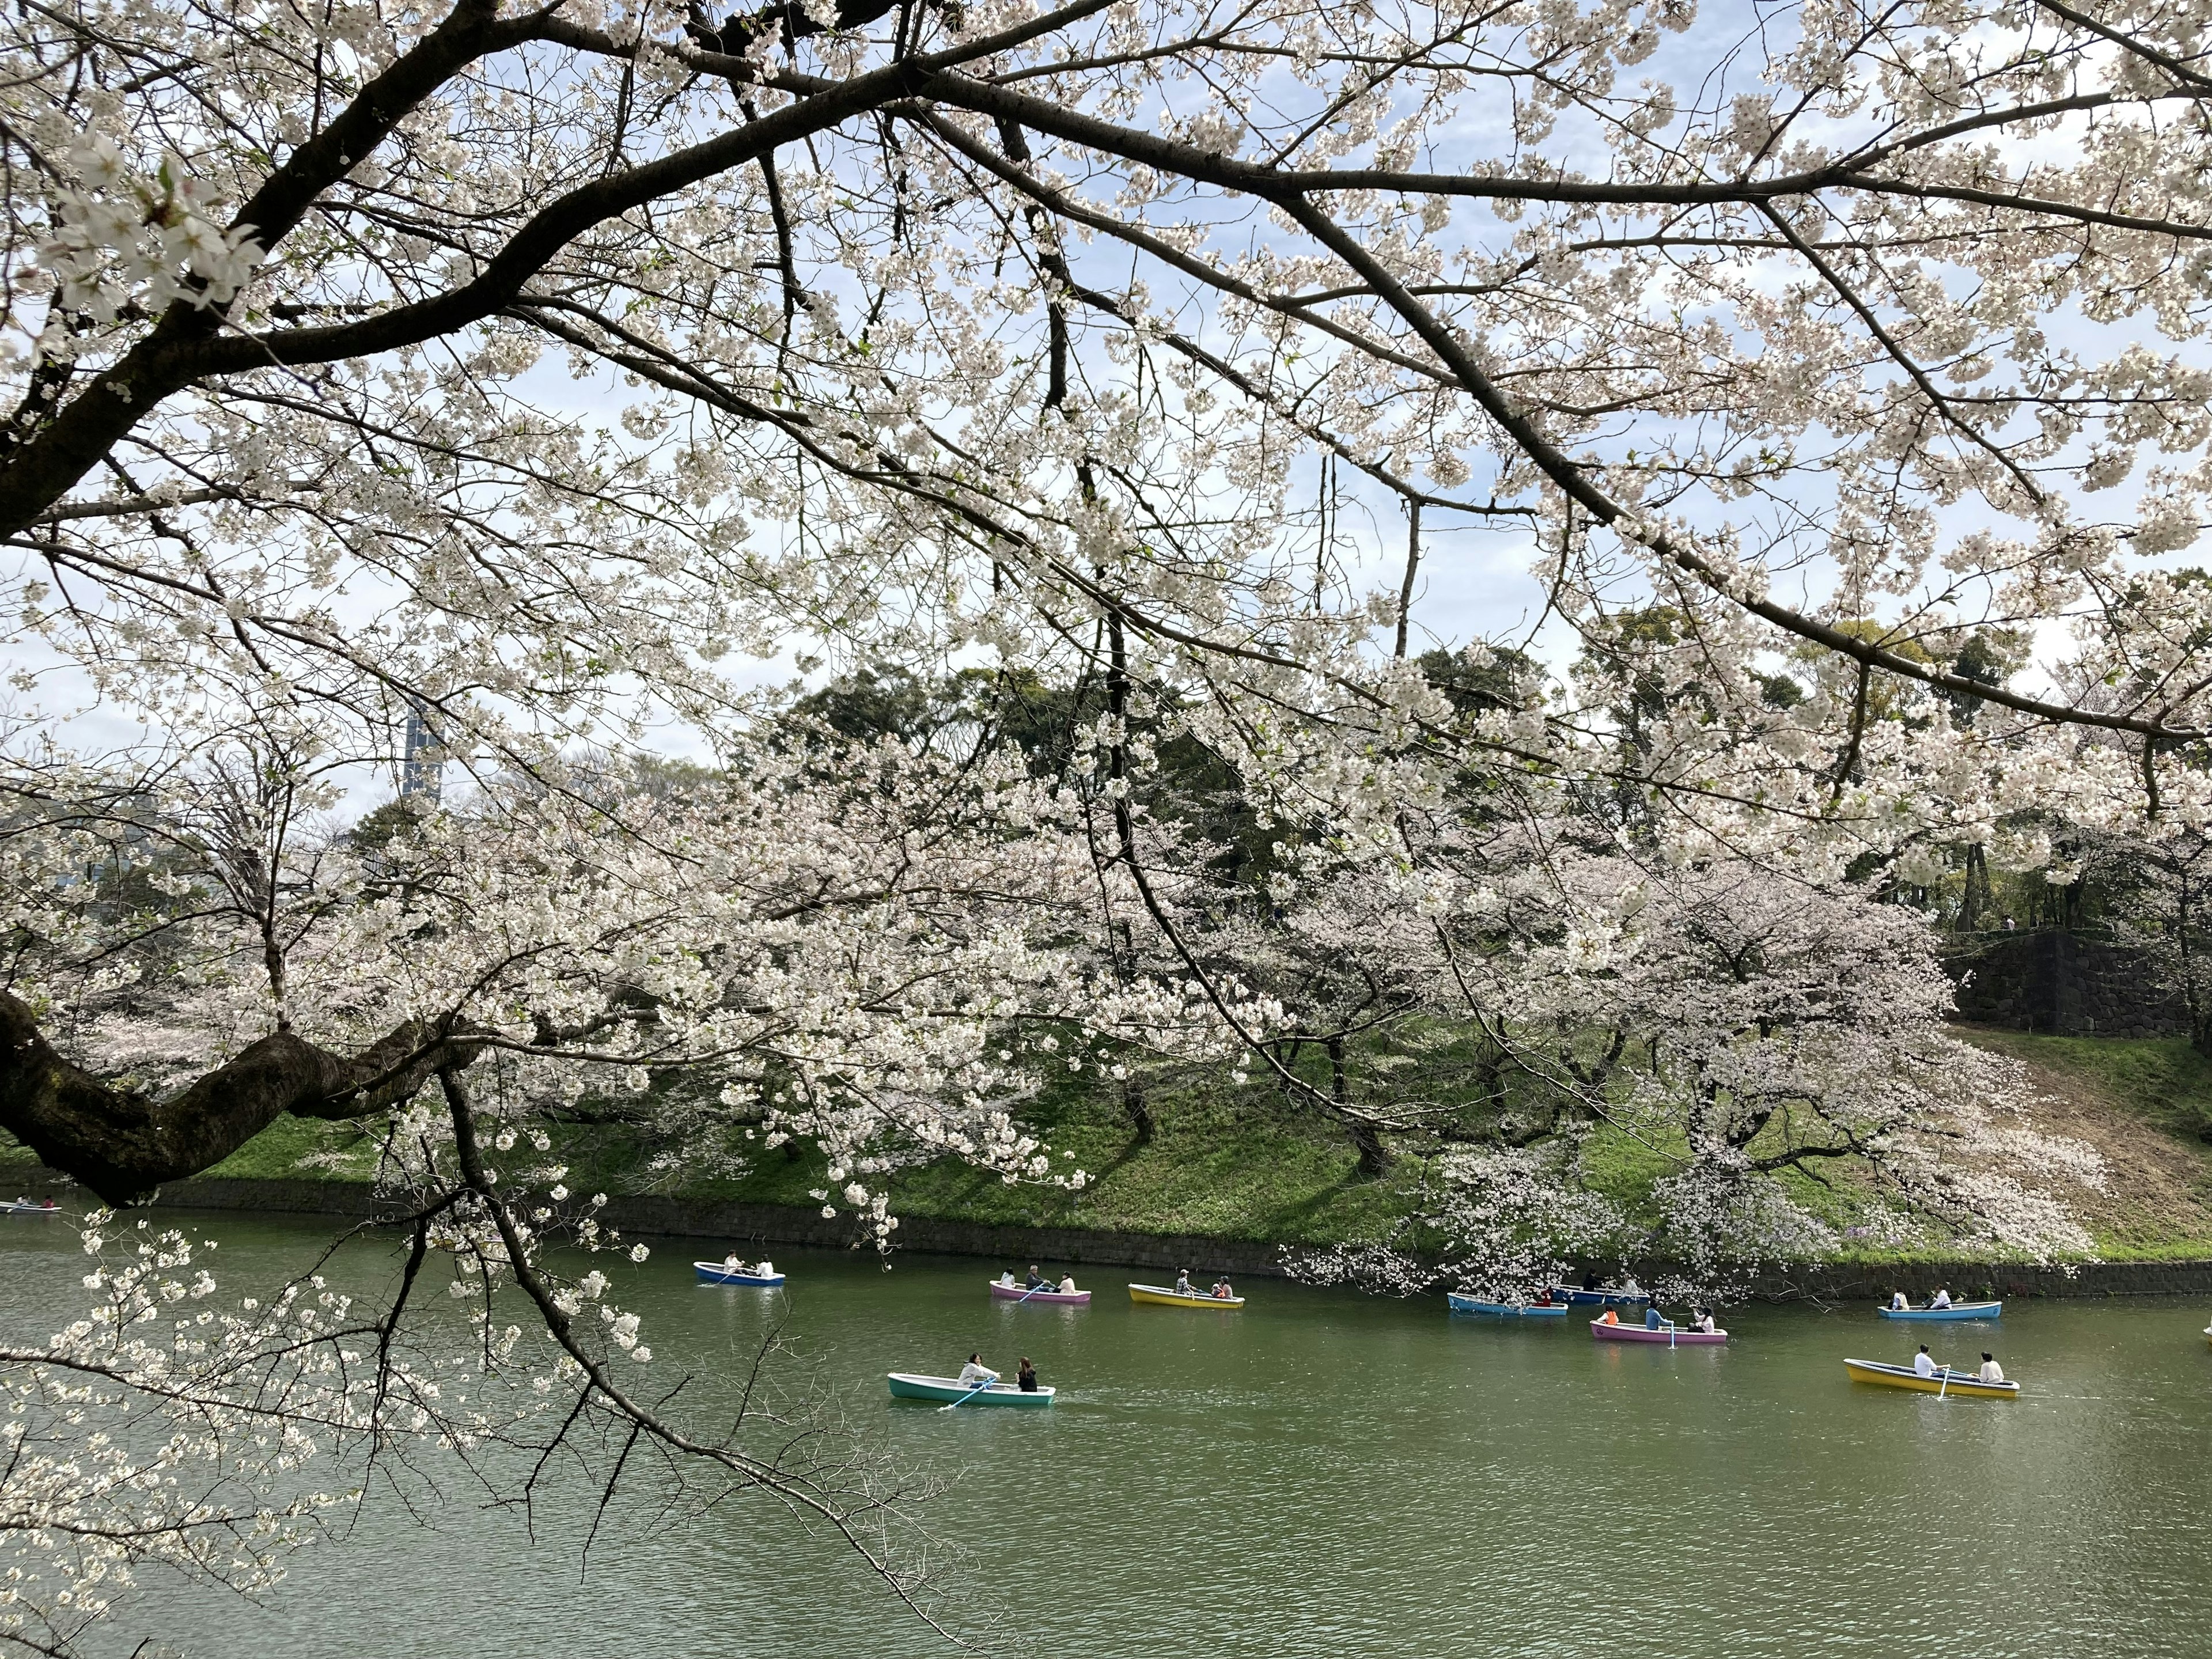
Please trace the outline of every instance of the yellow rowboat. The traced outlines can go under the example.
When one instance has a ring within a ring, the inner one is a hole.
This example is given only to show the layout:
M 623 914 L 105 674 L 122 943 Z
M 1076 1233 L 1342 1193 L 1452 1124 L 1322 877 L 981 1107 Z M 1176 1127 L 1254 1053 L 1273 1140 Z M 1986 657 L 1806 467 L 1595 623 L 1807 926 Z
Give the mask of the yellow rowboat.
M 2208 1346 L 2212 1346 L 2212 1326 L 2208 1326 L 2203 1333 L 2207 1340 Z
M 1848 1358 L 1844 1361 L 1851 1381 L 1951 1397 L 2017 1399 L 2021 1385 L 2013 1380 L 1996 1384 L 1979 1382 L 1972 1373 L 1954 1371 L 1940 1367 L 1933 1376 L 1922 1377 L 1910 1367 Z
M 1130 1283 L 1128 1288 L 1132 1303 L 1182 1308 L 1211 1310 L 1241 1310 L 1244 1300 L 1242 1297 L 1218 1297 L 1202 1293 L 1182 1294 L 1171 1288 Z

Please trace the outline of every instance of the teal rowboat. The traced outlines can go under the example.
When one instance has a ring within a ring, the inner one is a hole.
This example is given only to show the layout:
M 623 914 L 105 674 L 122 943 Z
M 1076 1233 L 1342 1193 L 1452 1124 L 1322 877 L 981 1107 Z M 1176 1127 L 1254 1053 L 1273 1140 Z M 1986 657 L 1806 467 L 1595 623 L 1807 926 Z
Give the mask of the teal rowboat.
M 1565 1317 L 1569 1310 L 1564 1302 L 1530 1304 L 1492 1302 L 1459 1292 L 1449 1292 L 1448 1304 L 1450 1313 L 1498 1317 Z
M 1887 1305 L 1877 1309 L 1879 1316 L 1893 1321 L 1929 1322 L 1977 1322 L 1998 1320 L 2002 1315 L 2003 1304 L 2001 1300 L 1993 1301 L 1954 1303 L 1941 1308 L 1930 1306 L 1899 1309 Z
M 1000 1382 L 977 1392 L 960 1383 L 957 1378 L 895 1372 L 887 1374 L 890 1395 L 896 1399 L 911 1399 L 945 1404 L 961 1402 L 966 1407 L 1048 1407 L 1054 1403 L 1055 1389 L 1042 1387 L 1034 1391 L 1023 1391 L 1013 1384 Z

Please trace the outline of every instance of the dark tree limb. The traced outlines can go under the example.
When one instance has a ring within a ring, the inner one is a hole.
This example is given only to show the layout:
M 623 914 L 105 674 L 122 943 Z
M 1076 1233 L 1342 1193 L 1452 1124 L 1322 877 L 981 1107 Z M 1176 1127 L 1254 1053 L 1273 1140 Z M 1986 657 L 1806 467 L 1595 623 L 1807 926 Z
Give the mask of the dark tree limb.
M 74 1177 L 110 1205 L 143 1201 L 163 1182 L 186 1177 L 214 1166 L 283 1115 L 340 1120 L 386 1109 L 411 1097 L 443 1066 L 465 1065 L 475 1057 L 477 1045 L 415 1021 L 402 1025 L 355 1057 L 337 1055 L 286 1030 L 257 1040 L 230 1060 L 167 1099 L 114 1089 L 60 1055 L 40 1032 L 29 1006 L 10 994 L 0 991 L 0 1126 L 31 1148 L 48 1165 Z

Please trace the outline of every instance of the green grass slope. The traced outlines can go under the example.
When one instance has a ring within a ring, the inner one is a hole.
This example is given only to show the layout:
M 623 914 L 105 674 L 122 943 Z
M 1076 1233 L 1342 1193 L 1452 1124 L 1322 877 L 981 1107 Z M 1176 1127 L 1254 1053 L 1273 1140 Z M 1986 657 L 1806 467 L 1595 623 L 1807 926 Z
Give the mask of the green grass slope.
M 1185 1234 L 1311 1246 L 1384 1237 L 1417 1206 L 1425 1166 L 1407 1158 L 1380 1177 L 1364 1178 L 1339 1125 L 1260 1083 L 1236 1085 L 1222 1076 L 1155 1091 L 1156 1133 L 1139 1141 L 1112 1092 L 1071 1078 L 1034 1104 L 1030 1118 L 1061 1171 L 1085 1170 L 1083 1191 L 1026 1182 L 1012 1185 L 950 1158 L 898 1172 L 891 1180 L 895 1211 L 907 1216 L 1018 1226 L 1079 1226 L 1115 1231 Z M 2069 1194 L 2100 1255 L 2112 1260 L 2212 1259 L 2212 1065 L 2182 1042 L 2059 1038 L 1976 1030 L 1963 1036 L 2023 1062 L 2031 1090 L 2026 1114 L 2034 1127 L 2087 1139 L 2104 1155 L 2110 1176 L 2105 1192 Z M 819 1153 L 798 1148 L 750 1149 L 742 1170 L 714 1176 L 654 1166 L 642 1146 L 617 1126 L 565 1126 L 550 1158 L 567 1164 L 572 1188 L 812 1206 L 828 1178 Z M 209 1173 L 227 1178 L 363 1181 L 374 1172 L 374 1143 L 347 1126 L 284 1118 Z M 1633 1212 L 1668 1162 L 1626 1138 L 1601 1132 L 1585 1155 L 1592 1184 Z M 1826 1188 L 1807 1183 L 1801 1196 L 1839 1230 L 1849 1230 L 1874 1198 L 1838 1170 Z M 1905 1249 L 1850 1242 L 1842 1253 L 1856 1259 L 1899 1260 L 1942 1250 L 1937 1240 Z M 0 1188 L 27 1180 L 27 1158 L 0 1153 Z

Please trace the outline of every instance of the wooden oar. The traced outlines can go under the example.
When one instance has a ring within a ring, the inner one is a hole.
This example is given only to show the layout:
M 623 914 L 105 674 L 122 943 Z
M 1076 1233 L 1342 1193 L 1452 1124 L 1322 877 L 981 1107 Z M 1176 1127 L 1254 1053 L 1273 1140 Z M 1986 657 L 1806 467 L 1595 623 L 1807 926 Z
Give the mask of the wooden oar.
M 988 1379 L 957 1401 L 937 1408 L 942 1411 L 949 1412 L 963 1403 L 990 1388 L 996 1379 Z

